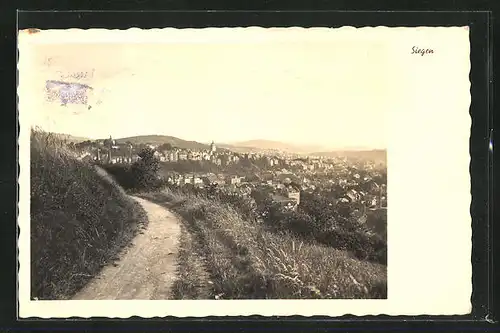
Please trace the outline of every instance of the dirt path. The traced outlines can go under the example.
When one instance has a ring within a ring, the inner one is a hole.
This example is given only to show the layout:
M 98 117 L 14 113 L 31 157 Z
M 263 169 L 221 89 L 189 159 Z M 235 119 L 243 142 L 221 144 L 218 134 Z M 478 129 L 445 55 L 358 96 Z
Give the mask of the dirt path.
M 173 214 L 161 206 L 140 198 L 132 197 L 142 205 L 148 214 L 149 222 L 147 228 L 133 239 L 133 245 L 125 249 L 120 255 L 120 260 L 116 262 L 117 266 L 111 265 L 104 267 L 100 274 L 78 293 L 73 299 L 78 300 L 129 300 L 133 299 L 150 300 L 168 299 L 170 295 L 170 289 L 176 278 L 177 257 L 179 237 L 181 231 L 179 222 Z

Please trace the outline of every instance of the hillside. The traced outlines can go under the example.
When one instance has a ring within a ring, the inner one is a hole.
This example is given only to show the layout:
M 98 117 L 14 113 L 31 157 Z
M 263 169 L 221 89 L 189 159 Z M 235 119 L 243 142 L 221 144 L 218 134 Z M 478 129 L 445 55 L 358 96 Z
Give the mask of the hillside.
M 133 144 L 170 144 L 175 147 L 186 149 L 209 149 L 209 145 L 200 143 L 195 141 L 189 141 L 178 138 L 177 137 L 161 135 L 144 135 L 142 136 L 136 136 L 116 139 L 116 142 L 121 143 L 125 143 L 129 141 Z
M 31 209 L 31 297 L 41 299 L 68 299 L 98 273 L 103 265 L 110 261 L 147 220 L 144 210 L 134 201 L 127 196 L 119 186 L 100 174 L 101 170 L 87 163 L 75 159 L 57 136 L 39 131 L 31 131 Z

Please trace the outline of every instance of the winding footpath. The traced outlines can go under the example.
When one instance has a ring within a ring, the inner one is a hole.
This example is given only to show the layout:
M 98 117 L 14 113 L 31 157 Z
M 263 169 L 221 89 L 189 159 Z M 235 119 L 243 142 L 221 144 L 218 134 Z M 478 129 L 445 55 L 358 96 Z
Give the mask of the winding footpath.
M 149 201 L 135 197 L 131 197 L 141 204 L 147 213 L 149 222 L 146 228 L 132 240 L 132 245 L 126 248 L 120 253 L 118 261 L 103 268 L 99 275 L 91 281 L 79 292 L 72 298 L 76 300 L 156 300 L 169 299 L 171 287 L 176 278 L 177 258 L 179 237 L 181 232 L 180 224 L 176 216 L 163 207 Z

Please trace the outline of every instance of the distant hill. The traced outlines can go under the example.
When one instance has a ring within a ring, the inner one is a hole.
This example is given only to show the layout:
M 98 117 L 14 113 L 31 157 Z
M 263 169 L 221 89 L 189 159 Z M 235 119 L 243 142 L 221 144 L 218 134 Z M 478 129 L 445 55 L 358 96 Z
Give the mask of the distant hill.
M 312 153 L 309 155 L 314 156 L 337 157 L 358 158 L 371 160 L 382 163 L 386 163 L 387 157 L 387 151 L 382 149 L 376 149 L 374 150 L 342 150 L 326 152 L 320 152 Z
M 168 143 L 175 147 L 186 149 L 209 149 L 209 145 L 200 143 L 195 141 L 189 141 L 180 139 L 176 137 L 171 136 L 159 135 L 146 135 L 142 136 L 138 136 L 115 139 L 117 143 L 125 143 L 129 141 L 133 144 L 157 144 L 159 145 Z
M 302 145 L 296 145 L 282 142 L 278 141 L 266 140 L 250 140 L 248 141 L 236 142 L 229 145 L 223 145 L 227 148 L 233 150 L 238 150 L 243 151 L 247 150 L 251 152 L 262 150 L 275 150 L 289 152 L 302 153 L 306 153 L 316 151 L 322 148 L 318 146 Z
M 251 140 L 247 141 L 239 142 L 228 144 L 220 143 L 216 143 L 217 149 L 230 150 L 237 153 L 256 153 L 264 151 L 281 151 L 295 153 L 306 154 L 310 156 L 341 157 L 346 157 L 368 159 L 373 160 L 378 163 L 386 163 L 386 150 L 379 149 L 371 150 L 360 150 L 352 149 L 329 151 L 320 151 L 318 146 L 306 145 L 295 145 L 277 141 L 267 140 Z M 210 148 L 209 144 L 204 144 L 199 142 L 184 140 L 176 137 L 163 135 L 142 135 L 115 139 L 117 143 L 125 143 L 129 141 L 133 144 L 152 144 L 159 145 L 168 143 L 175 147 L 186 149 L 200 150 Z M 80 142 L 94 139 L 74 136 L 68 134 L 52 133 L 56 136 L 69 142 Z
M 258 148 L 252 147 L 239 147 L 229 144 L 217 144 L 217 147 L 221 147 L 220 148 L 229 150 L 236 153 L 242 153 L 240 154 L 251 153 L 257 153 L 262 151 L 263 150 Z

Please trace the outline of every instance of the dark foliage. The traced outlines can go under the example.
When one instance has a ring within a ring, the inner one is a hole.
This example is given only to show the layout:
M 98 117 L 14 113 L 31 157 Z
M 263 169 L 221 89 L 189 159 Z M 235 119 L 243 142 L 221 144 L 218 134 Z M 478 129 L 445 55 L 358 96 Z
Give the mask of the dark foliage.
M 135 191 L 154 190 L 159 188 L 164 185 L 164 180 L 159 177 L 160 163 L 154 155 L 154 150 L 145 147 L 139 154 L 140 159 L 131 165 L 125 164 L 115 164 L 103 165 L 103 168 L 114 177 L 117 182 L 123 187 L 128 190 Z

